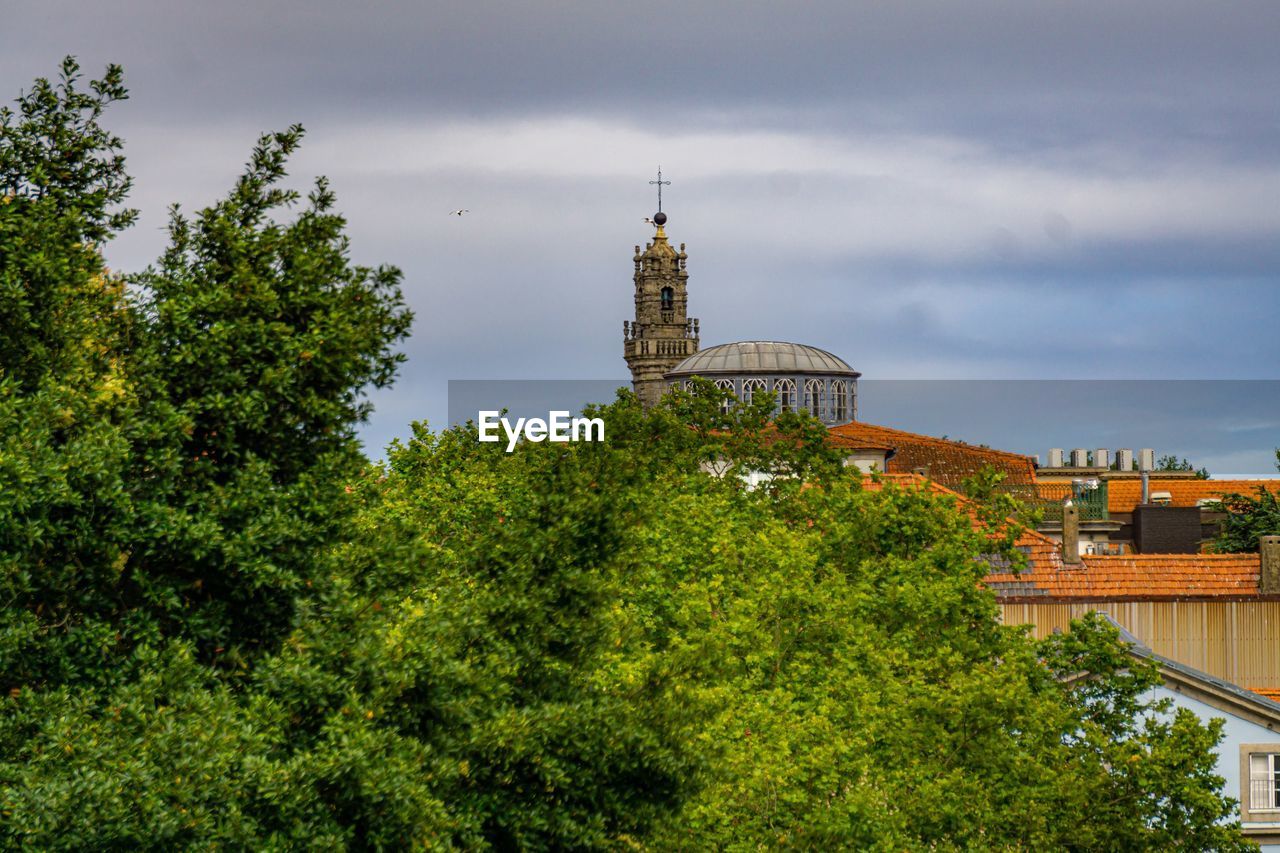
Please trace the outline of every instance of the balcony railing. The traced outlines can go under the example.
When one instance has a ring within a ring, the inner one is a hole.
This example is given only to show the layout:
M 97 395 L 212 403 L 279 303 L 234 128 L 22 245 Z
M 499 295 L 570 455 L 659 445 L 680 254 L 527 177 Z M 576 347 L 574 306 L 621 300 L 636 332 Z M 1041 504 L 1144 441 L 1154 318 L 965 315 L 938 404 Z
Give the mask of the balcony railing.
M 1107 486 L 1107 481 L 1101 480 L 1096 487 L 1079 489 L 1073 484 L 1037 484 L 1035 497 L 1028 502 L 1034 507 L 1043 510 L 1043 521 L 1061 523 L 1063 516 L 1063 508 L 1066 498 L 1071 497 L 1079 512 L 1079 521 L 1109 521 Z

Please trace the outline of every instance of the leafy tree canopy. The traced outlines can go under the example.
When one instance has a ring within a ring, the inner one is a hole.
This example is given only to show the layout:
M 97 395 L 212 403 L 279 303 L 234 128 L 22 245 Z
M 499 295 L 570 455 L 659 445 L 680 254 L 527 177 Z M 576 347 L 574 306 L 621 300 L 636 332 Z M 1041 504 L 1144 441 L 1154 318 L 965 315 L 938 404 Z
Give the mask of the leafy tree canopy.
M 1196 479 L 1209 479 L 1210 475 L 1206 467 L 1196 468 L 1186 457 L 1180 458 L 1174 455 L 1165 455 L 1155 460 L 1153 472 L 1183 472 L 1188 471 L 1196 473 Z
M 1227 513 L 1220 525 L 1219 534 L 1214 543 L 1215 550 L 1223 553 L 1256 552 L 1260 549 L 1259 537 L 1269 535 L 1280 535 L 1280 502 L 1274 492 L 1259 486 L 1255 496 L 1234 493 L 1222 496 L 1220 508 Z M 1277 470 L 1280 470 L 1280 449 L 1276 449 Z
M 128 223 L 113 210 L 128 185 L 116 141 L 97 126 L 103 105 L 126 94 L 115 68 L 82 94 L 71 61 L 60 85 L 38 84 L 0 136 L 6 202 L 0 206 L 0 281 L 7 338 L 0 363 L 0 846 L 38 849 L 765 848 L 1246 849 L 1212 768 L 1220 729 L 1150 703 L 1156 672 L 1128 655 L 1109 626 L 1093 618 L 1042 644 L 999 622 L 994 598 L 980 583 L 992 560 L 1020 561 L 995 482 L 974 483 L 975 505 L 863 477 L 843 467 L 819 424 L 800 414 L 769 420 L 772 401 L 736 408 L 705 383 L 646 413 L 629 392 L 599 409 L 608 441 L 577 444 L 482 445 L 467 426 L 432 433 L 423 423 L 378 466 L 362 458 L 353 430 L 368 411 L 362 389 L 391 382 L 408 324 L 395 269 L 351 264 L 342 219 L 323 180 L 303 200 L 283 183 L 301 129 L 263 136 L 231 193 L 195 215 L 172 213 L 169 248 L 153 267 L 127 279 L 105 270 L 94 246 Z

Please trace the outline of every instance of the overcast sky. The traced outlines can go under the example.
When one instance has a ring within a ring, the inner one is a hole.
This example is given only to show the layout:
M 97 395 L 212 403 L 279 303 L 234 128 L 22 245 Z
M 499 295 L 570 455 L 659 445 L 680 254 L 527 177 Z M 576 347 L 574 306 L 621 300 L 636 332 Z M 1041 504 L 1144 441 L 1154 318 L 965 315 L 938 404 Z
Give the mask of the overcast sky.
M 625 378 L 620 326 L 631 310 L 631 247 L 649 238 L 653 171 L 662 164 L 670 236 L 689 245 L 690 313 L 701 318 L 704 345 L 749 338 L 796 340 L 832 350 L 875 379 L 964 378 L 1280 379 L 1280 4 L 1273 2 L 875 3 L 647 2 L 266 2 L 0 0 L 0 81 L 6 101 L 70 52 L 93 74 L 109 61 L 122 63 L 133 98 L 113 109 L 108 124 L 125 139 L 141 221 L 108 249 L 113 267 L 138 270 L 161 251 L 166 205 L 201 206 L 229 188 L 258 133 L 302 122 L 309 134 L 291 170 L 301 184 L 326 173 L 348 218 L 356 261 L 399 265 L 417 320 L 405 369 L 364 434 L 373 454 L 414 420 L 445 421 L 447 380 L 483 378 Z M 1232 473 L 1273 473 L 1264 449 L 1280 444 L 1280 423 L 1237 434 Z M 1028 438 L 1028 446 L 1098 446 L 1084 412 L 1060 435 Z

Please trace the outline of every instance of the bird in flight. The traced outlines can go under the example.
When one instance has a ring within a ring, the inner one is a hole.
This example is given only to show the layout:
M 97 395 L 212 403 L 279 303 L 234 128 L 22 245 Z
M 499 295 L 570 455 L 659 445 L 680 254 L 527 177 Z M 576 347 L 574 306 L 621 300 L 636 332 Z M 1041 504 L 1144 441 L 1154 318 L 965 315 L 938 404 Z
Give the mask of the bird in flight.
M 643 221 L 648 224 L 653 225 L 655 224 L 653 219 L 650 217 L 644 217 Z
M 465 214 L 469 213 L 469 209 L 458 209 L 450 211 L 450 215 L 461 217 Z

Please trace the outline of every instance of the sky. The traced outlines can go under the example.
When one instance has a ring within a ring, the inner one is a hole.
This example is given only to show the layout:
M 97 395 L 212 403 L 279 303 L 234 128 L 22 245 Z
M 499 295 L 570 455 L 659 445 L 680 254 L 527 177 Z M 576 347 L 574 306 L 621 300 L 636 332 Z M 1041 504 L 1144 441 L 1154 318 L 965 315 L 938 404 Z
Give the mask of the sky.
M 302 123 L 308 135 L 290 170 L 298 187 L 327 174 L 348 219 L 355 261 L 398 265 L 416 322 L 399 382 L 373 396 L 377 411 L 361 433 L 373 455 L 416 420 L 445 424 L 449 379 L 626 379 L 620 324 L 631 315 L 632 246 L 650 239 L 654 172 L 662 165 L 669 237 L 688 246 L 690 314 L 700 318 L 703 345 L 752 338 L 798 341 L 834 351 L 870 379 L 1280 380 L 1280 50 L 1280 5 L 1273 2 L 847 2 L 609 2 L 486 0 L 435 2 L 117 0 L 113 3 L 0 0 L 0 96 L 7 100 L 73 53 L 91 75 L 111 61 L 123 64 L 132 99 L 112 108 L 106 123 L 124 139 L 141 220 L 106 249 L 113 268 L 138 271 L 163 250 L 166 207 L 200 208 L 228 190 L 260 133 Z M 1270 448 L 1280 445 L 1280 421 L 1249 412 L 1224 401 L 1219 443 L 1171 440 L 1157 451 L 1199 455 L 1214 473 L 1275 474 Z M 1107 445 L 1109 429 L 1085 410 L 1024 436 L 1016 449 Z M 912 430 L 906 410 L 862 410 L 863 419 Z M 1135 432 L 1147 416 L 1135 411 L 1124 426 Z M 1161 412 L 1163 429 L 1183 415 Z

